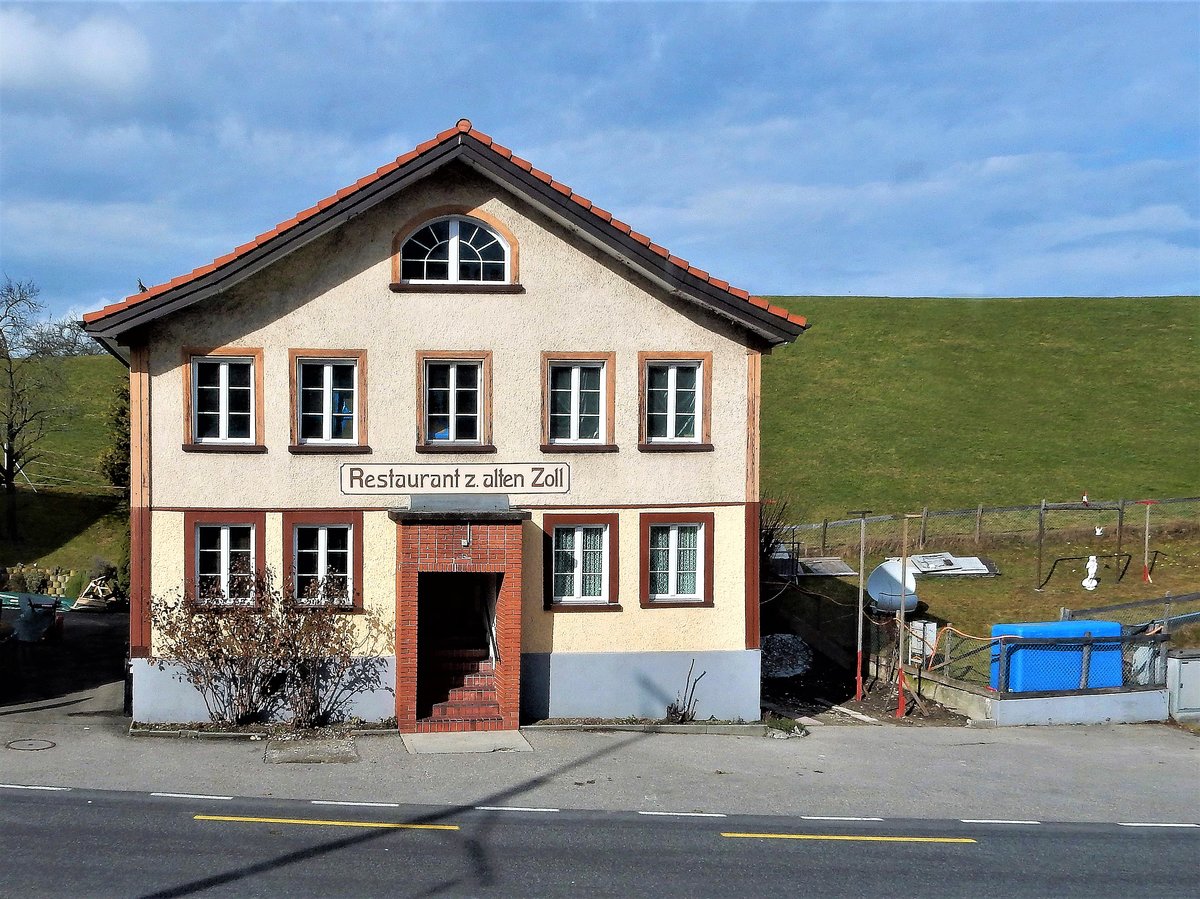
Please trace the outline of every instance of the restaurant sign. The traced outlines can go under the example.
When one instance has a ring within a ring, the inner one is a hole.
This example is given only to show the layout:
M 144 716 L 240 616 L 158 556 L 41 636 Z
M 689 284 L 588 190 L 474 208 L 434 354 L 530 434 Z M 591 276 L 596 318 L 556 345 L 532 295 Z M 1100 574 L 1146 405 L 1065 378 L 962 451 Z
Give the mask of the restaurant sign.
M 340 467 L 340 486 L 342 495 L 450 494 L 562 494 L 570 491 L 570 467 L 568 463 L 467 463 L 406 463 L 402 464 L 372 463 L 367 464 L 345 463 Z

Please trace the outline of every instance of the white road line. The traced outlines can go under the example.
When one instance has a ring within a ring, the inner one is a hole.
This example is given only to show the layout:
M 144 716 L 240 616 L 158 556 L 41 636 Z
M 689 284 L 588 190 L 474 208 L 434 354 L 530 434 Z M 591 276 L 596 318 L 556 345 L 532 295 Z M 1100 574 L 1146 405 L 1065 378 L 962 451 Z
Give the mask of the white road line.
M 197 794 L 162 792 L 153 792 L 148 794 L 155 797 L 170 798 L 208 800 L 216 800 L 227 801 L 232 800 L 232 796 L 224 796 Z
M 961 823 L 968 824 L 986 824 L 1009 825 L 1040 825 L 1041 822 L 1032 820 L 998 819 L 960 819 Z
M 399 803 L 375 802 L 339 801 L 331 800 L 310 800 L 310 804 L 340 806 L 370 807 L 389 808 L 399 808 Z
M 835 816 L 800 816 L 803 820 L 826 821 L 849 821 L 854 822 L 877 821 L 883 821 L 884 819 L 880 817 Z
M 669 816 L 692 817 L 722 818 L 727 816 L 722 813 L 680 812 L 662 811 L 639 811 L 638 815 L 655 816 Z
M 549 813 L 559 812 L 561 810 L 557 808 L 523 807 L 508 807 L 486 806 L 476 806 L 475 810 L 494 811 L 534 812 Z
M 1118 826 L 1131 827 L 1138 827 L 1181 828 L 1199 828 L 1200 824 L 1192 823 L 1173 823 L 1151 822 L 1117 822 Z
M 53 791 L 70 791 L 71 787 L 48 786 L 30 785 L 0 784 L 0 788 L 24 790 Z

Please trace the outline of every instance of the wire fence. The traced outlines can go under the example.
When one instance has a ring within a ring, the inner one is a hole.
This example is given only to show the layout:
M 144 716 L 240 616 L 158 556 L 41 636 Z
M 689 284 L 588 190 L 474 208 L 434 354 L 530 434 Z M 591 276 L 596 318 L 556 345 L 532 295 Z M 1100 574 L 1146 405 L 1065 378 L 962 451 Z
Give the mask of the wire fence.
M 1060 620 L 1097 619 L 1120 622 L 1125 633 L 1147 632 L 1157 628 L 1169 632 L 1188 625 L 1200 623 L 1200 592 L 1192 592 L 1174 596 L 1169 594 L 1159 598 L 1120 603 L 1081 609 L 1061 609 Z
M 1081 533 L 1111 536 L 1117 554 L 1128 550 L 1137 556 L 1148 527 L 1153 533 L 1200 526 L 1200 496 L 1151 500 L 1052 502 L 1019 506 L 978 506 L 969 509 L 933 510 L 926 508 L 908 521 L 910 547 L 921 550 L 931 543 L 959 546 L 983 546 L 992 540 L 1017 537 L 1039 539 Z M 858 555 L 860 538 L 860 518 L 852 518 L 783 526 L 780 530 L 783 541 L 794 545 L 800 557 Z M 901 547 L 905 514 L 866 516 L 866 544 L 869 551 Z
M 972 635 L 932 622 L 918 621 L 905 623 L 904 663 L 951 680 L 1005 694 L 1063 694 L 1113 690 L 1162 689 L 1166 683 L 1166 658 L 1170 637 L 1159 627 L 1109 636 L 1051 637 L 1000 636 L 986 637 Z M 868 649 L 894 677 L 900 625 L 893 619 L 870 623 L 866 633 Z
M 18 486 L 35 490 L 57 489 L 75 492 L 101 492 L 115 495 L 127 492 L 129 488 L 113 486 L 99 468 L 96 460 L 85 455 L 49 450 L 38 450 L 38 456 L 24 465 L 17 479 Z

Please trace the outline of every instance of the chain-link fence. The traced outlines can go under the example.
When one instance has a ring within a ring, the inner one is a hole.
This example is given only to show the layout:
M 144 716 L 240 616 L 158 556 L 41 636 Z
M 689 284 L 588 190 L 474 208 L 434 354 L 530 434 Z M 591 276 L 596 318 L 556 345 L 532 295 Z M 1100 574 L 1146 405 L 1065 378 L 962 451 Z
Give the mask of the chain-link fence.
M 1050 638 L 1015 636 L 984 637 L 967 634 L 948 626 L 938 626 L 933 622 L 918 621 L 905 623 L 904 663 L 957 682 L 991 690 L 1000 694 L 1073 693 L 1100 690 L 1162 689 L 1166 681 L 1166 654 L 1170 637 L 1159 629 L 1108 636 L 1056 637 Z M 876 668 L 886 680 L 895 677 L 899 627 L 897 620 L 870 621 L 865 631 L 866 648 L 878 659 Z
M 1020 537 L 1033 539 L 1082 533 L 1110 536 L 1115 553 L 1129 552 L 1139 557 L 1148 522 L 1151 533 L 1165 533 L 1200 525 L 1200 497 L 1160 499 L 1150 504 L 1133 500 L 1042 503 L 1037 505 L 988 507 L 981 504 L 972 509 L 936 510 L 925 509 L 908 520 L 909 542 L 912 549 L 922 550 L 930 543 L 980 547 L 997 538 Z M 786 526 L 780 530 L 784 542 L 793 544 L 801 557 L 838 555 L 853 556 L 859 552 L 860 518 L 849 518 Z M 905 518 L 903 514 L 866 516 L 866 543 L 869 551 L 901 547 Z

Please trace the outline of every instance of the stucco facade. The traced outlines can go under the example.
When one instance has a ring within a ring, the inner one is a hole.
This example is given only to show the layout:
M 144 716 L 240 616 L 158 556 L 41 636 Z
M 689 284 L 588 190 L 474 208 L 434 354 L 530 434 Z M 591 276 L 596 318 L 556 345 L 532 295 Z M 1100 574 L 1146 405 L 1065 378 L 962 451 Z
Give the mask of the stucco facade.
M 527 717 L 661 713 L 682 687 L 688 658 L 715 671 L 698 693 L 701 716 L 757 718 L 758 374 L 761 354 L 799 334 L 804 322 L 750 299 L 672 256 L 658 267 L 637 263 L 632 231 L 591 208 L 569 191 L 570 203 L 531 188 L 522 168 L 460 122 L 387 178 L 439 152 L 448 159 L 342 220 L 254 266 L 255 244 L 222 258 L 245 269 L 188 300 L 184 294 L 221 274 L 203 271 L 87 317 L 88 330 L 130 358 L 134 433 L 134 655 L 145 655 L 154 644 L 143 614 L 151 598 L 189 592 L 193 522 L 248 515 L 263 532 L 261 565 L 287 572 L 292 520 L 319 521 L 321 512 L 361 514 L 361 605 L 378 610 L 397 639 L 375 649 L 395 673 L 397 719 L 407 730 L 513 726 L 518 698 Z M 428 651 L 416 622 L 433 615 L 435 574 L 493 577 L 487 675 L 496 680 L 501 710 L 485 716 L 483 690 L 453 690 L 439 723 L 421 713 L 422 672 L 408 656 Z M 479 463 L 569 465 L 570 490 L 492 493 L 485 501 L 442 490 L 431 507 L 429 497 L 382 490 L 347 496 L 339 472 L 349 464 L 422 465 L 433 471 Z M 403 283 L 397 254 L 414 227 L 448 212 L 485 226 L 505 241 L 510 274 L 503 286 Z M 354 446 L 297 446 L 296 360 L 312 354 L 357 360 L 357 440 Z M 425 434 L 424 358 L 485 357 L 478 415 L 487 437 L 476 446 L 441 445 Z M 195 360 L 223 358 L 253 360 L 253 439 L 244 447 L 196 441 Z M 547 360 L 601 359 L 606 383 L 601 446 L 547 444 Z M 603 522 L 609 599 L 602 604 L 556 602 L 549 584 L 555 529 L 590 517 Z M 692 439 L 665 446 L 647 437 L 647 373 L 656 360 L 682 360 L 699 374 Z M 676 517 L 699 536 L 703 588 L 693 601 L 658 602 L 648 594 L 649 541 L 663 539 Z M 135 678 L 135 718 L 180 718 L 187 692 L 155 683 L 170 674 L 143 665 Z M 353 191 L 332 197 L 326 215 L 358 195 Z M 379 710 L 381 698 L 366 697 L 360 707 Z

